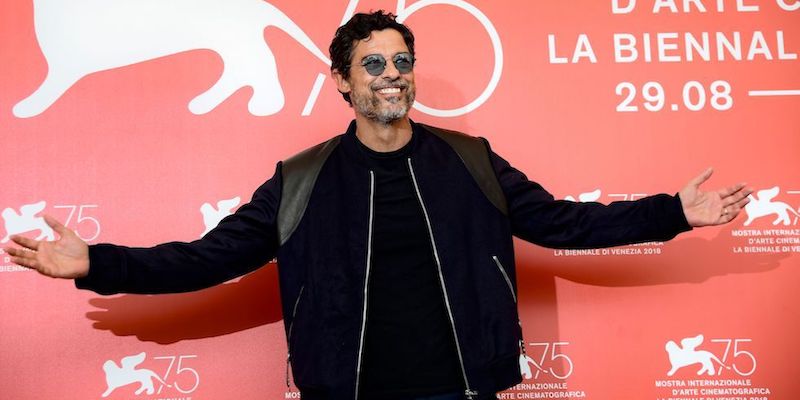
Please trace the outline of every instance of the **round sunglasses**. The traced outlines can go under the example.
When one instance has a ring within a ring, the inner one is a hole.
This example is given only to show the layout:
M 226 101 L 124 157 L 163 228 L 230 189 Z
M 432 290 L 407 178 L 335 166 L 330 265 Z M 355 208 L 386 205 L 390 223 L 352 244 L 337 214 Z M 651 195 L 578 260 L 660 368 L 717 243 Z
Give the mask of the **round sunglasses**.
M 360 65 L 363 66 L 368 73 L 373 76 L 380 76 L 385 71 L 387 63 L 386 59 L 380 54 L 370 54 L 362 59 Z M 395 68 L 402 74 L 406 74 L 412 71 L 416 59 L 409 52 L 404 52 L 396 54 L 392 58 Z

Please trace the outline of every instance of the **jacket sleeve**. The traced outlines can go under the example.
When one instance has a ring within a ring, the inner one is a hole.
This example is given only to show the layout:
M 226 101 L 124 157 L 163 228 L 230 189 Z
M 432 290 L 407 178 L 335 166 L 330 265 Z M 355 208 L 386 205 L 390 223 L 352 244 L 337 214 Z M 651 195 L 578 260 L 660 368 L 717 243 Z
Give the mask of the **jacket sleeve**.
M 256 190 L 250 202 L 242 206 L 233 214 L 228 216 L 202 238 L 189 243 L 179 242 L 164 243 L 150 248 L 135 248 L 106 244 L 91 245 L 89 249 L 90 267 L 88 276 L 75 280 L 77 288 L 89 289 L 101 294 L 128 293 L 142 293 L 149 294 L 193 291 L 212 286 L 252 271 L 274 258 L 278 248 L 277 227 L 276 223 L 281 191 L 281 166 L 279 162 L 275 175 Z
M 618 201 L 606 205 L 595 202 L 578 203 L 564 200 L 557 200 L 540 185 L 531 181 L 521 172 L 510 165 L 506 160 L 489 150 L 490 159 L 507 201 L 512 233 L 521 239 L 550 248 L 597 248 L 652 241 L 665 241 L 673 238 L 679 233 L 692 229 L 686 220 L 679 197 L 665 194 L 659 194 L 632 201 Z

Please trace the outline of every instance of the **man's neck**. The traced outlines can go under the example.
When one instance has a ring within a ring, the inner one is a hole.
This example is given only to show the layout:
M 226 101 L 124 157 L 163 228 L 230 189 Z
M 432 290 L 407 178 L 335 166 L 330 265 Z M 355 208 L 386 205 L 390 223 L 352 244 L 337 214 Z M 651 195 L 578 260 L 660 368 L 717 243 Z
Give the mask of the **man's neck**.
M 388 124 L 384 124 L 369 119 L 357 114 L 356 117 L 356 135 L 360 142 L 370 149 L 377 152 L 389 152 L 397 150 L 403 147 L 411 140 L 412 130 L 410 120 L 406 117 Z

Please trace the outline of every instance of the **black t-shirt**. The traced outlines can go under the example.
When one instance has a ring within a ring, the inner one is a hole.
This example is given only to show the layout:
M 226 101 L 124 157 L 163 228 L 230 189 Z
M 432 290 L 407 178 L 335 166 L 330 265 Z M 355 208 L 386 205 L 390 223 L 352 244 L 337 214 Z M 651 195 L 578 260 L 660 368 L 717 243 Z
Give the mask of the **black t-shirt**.
M 415 141 L 412 135 L 412 140 L 400 150 L 386 153 L 374 152 L 362 144 L 361 149 L 366 153 L 375 176 L 372 256 L 368 290 L 367 316 L 361 380 L 361 397 L 366 400 L 378 399 L 385 400 L 415 396 L 422 396 L 463 390 L 463 381 L 450 322 L 447 313 L 425 218 L 413 184 L 407 160 Z

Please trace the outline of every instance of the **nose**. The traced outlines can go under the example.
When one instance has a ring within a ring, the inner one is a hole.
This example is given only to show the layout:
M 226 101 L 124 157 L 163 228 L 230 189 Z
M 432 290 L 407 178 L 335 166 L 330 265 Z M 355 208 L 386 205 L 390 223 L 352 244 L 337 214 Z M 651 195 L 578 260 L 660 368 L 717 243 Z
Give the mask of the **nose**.
M 381 78 L 389 80 L 394 80 L 399 78 L 401 74 L 394 64 L 393 60 L 387 60 L 385 68 L 381 76 Z

